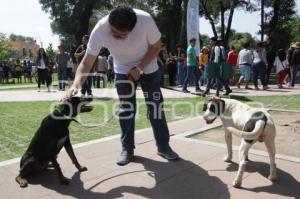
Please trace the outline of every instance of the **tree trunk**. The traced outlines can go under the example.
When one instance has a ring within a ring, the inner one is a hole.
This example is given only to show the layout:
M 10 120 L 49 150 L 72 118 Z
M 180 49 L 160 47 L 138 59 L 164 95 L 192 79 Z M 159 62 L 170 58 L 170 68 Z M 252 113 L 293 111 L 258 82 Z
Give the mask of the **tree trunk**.
M 188 1 L 190 0 L 184 0 L 182 1 L 183 3 L 183 10 L 181 22 L 180 40 L 180 42 L 183 46 L 183 48 L 187 48 L 187 30 L 186 32 L 187 26 L 187 11 Z
M 273 13 L 274 13 L 272 18 L 269 24 L 268 33 L 269 36 L 272 37 L 273 31 L 276 30 L 276 26 L 277 26 L 279 20 L 279 16 L 280 4 L 281 4 L 280 0 L 274 0 L 273 7 Z
M 230 11 L 227 24 L 226 31 L 224 39 L 224 47 L 228 49 L 229 44 L 227 43 L 229 43 L 229 39 L 231 30 L 232 21 L 233 17 L 236 4 L 235 4 L 234 0 L 231 0 L 230 3 Z
M 93 9 L 95 4 L 95 0 L 90 0 L 88 1 L 82 0 L 81 4 L 82 3 L 84 4 L 83 11 L 81 15 L 81 24 L 78 28 L 77 32 L 75 34 L 76 46 L 78 46 L 81 44 L 82 36 L 86 34 L 88 34 L 89 26 L 90 19 L 93 13 Z
M 221 14 L 220 12 L 221 16 L 221 37 L 223 41 L 224 39 L 225 33 L 224 35 L 225 29 L 225 16 L 224 18 L 225 13 L 225 9 L 222 1 L 220 1 L 220 10 Z
M 211 17 L 209 13 L 206 5 L 207 1 L 204 2 L 203 0 L 200 0 L 200 4 L 201 4 L 204 11 L 205 18 L 206 17 L 209 21 L 209 22 L 211 25 L 214 36 L 214 37 L 218 37 L 218 36 L 214 22 L 213 18 Z

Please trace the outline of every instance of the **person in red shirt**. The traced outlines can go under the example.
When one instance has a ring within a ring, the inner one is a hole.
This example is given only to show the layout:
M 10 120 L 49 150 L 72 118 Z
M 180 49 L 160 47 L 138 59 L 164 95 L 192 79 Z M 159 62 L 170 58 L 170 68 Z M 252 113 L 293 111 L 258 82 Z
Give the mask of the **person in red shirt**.
M 237 67 L 238 52 L 236 51 L 234 46 L 231 46 L 231 49 L 229 53 L 228 54 L 227 59 L 227 63 L 228 63 L 232 66 L 233 76 L 233 77 L 230 82 L 231 85 L 235 85 L 236 84 L 235 71 Z

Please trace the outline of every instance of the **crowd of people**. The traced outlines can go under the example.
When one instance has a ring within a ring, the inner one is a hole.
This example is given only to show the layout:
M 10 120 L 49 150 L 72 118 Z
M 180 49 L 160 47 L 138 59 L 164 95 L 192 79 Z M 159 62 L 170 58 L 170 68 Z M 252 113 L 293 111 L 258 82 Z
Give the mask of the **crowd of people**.
M 21 83 L 23 82 L 23 78 L 21 77 L 24 77 L 24 82 L 32 83 L 32 75 L 33 77 L 32 70 L 33 62 L 29 60 L 23 60 L 23 62 L 20 61 L 20 59 L 18 59 L 14 61 L 0 61 L 0 84 L 17 83 Z
M 216 89 L 219 96 L 219 90 L 225 89 L 225 95 L 229 94 L 233 91 L 229 87 L 236 85 L 239 89 L 243 83 L 245 89 L 265 90 L 269 89 L 270 77 L 271 72 L 274 71 L 277 75 L 278 88 L 284 88 L 285 83 L 289 87 L 295 87 L 296 77 L 300 67 L 300 42 L 294 42 L 287 51 L 280 48 L 277 52 L 269 48 L 271 41 L 262 42 L 258 42 L 253 50 L 250 47 L 250 43 L 245 42 L 242 49 L 238 52 L 233 45 L 227 52 L 221 39 L 215 38 L 211 38 L 209 46 L 204 46 L 201 50 L 199 55 L 196 54 L 195 47 L 196 41 L 194 38 L 189 41 L 189 47 L 185 50 L 181 44 L 177 44 L 174 51 L 168 51 L 165 45 L 163 45 L 157 58 L 161 79 L 160 83 L 161 87 L 168 86 L 177 86 L 181 88 L 183 92 L 189 93 L 188 85 L 194 85 L 196 93 L 210 94 L 210 89 Z M 20 83 L 24 82 L 33 83 L 33 78 L 37 83 L 39 92 L 42 84 L 46 84 L 49 92 L 51 91 L 52 77 L 54 72 L 57 72 L 58 82 L 58 90 L 64 92 L 66 85 L 71 85 L 75 75 L 76 69 L 84 56 L 89 39 L 88 35 L 82 36 L 82 43 L 74 53 L 68 53 L 62 45 L 58 46 L 58 52 L 54 61 L 50 61 L 48 56 L 44 49 L 40 48 L 35 62 L 28 60 L 21 61 L 18 59 L 13 62 L 0 62 L 0 83 Z M 100 83 L 103 82 L 102 87 L 106 87 L 108 82 L 112 82 L 114 78 L 113 61 L 112 55 L 108 55 L 101 50 L 97 59 L 85 82 L 82 86 L 81 93 L 82 96 L 92 96 L 92 86 L 99 88 L 101 87 Z M 222 68 L 229 65 L 232 73 L 229 77 L 225 77 L 220 74 L 220 70 L 229 70 Z M 212 70 L 213 67 L 218 69 L 214 77 L 207 75 L 207 71 Z M 203 91 L 199 88 L 202 86 L 207 86 Z M 165 79 L 166 73 L 168 77 L 168 84 Z M 255 88 L 248 86 L 251 82 Z
M 82 43 L 73 54 L 66 52 L 63 45 L 58 46 L 58 52 L 55 57 L 55 60 L 51 61 L 44 48 L 39 48 L 36 60 L 33 61 L 24 59 L 22 62 L 18 59 L 11 61 L 6 61 L 0 62 L 0 84 L 23 83 L 33 83 L 37 82 L 38 92 L 41 92 L 41 86 L 45 84 L 49 93 L 50 91 L 51 93 L 52 87 L 53 72 L 57 74 L 58 84 L 58 91 L 65 91 L 66 85 L 71 85 L 75 75 L 77 67 L 85 54 L 86 47 L 89 39 L 89 35 L 84 35 L 82 39 Z M 113 81 L 113 59 L 111 55 L 107 56 L 101 51 L 97 60 L 95 61 L 94 66 L 88 75 L 88 78 L 82 88 L 81 92 L 82 96 L 92 96 L 92 86 L 99 89 L 101 86 L 100 82 L 103 82 L 102 87 L 107 87 L 107 83 Z
M 277 80 L 278 88 L 283 88 L 285 83 L 289 88 L 294 87 L 297 74 L 300 68 L 300 42 L 293 42 L 288 50 L 280 49 L 276 51 L 270 48 L 271 44 L 269 40 L 265 42 L 258 42 L 252 50 L 249 43 L 245 42 L 242 49 L 238 52 L 233 45 L 227 52 L 221 39 L 215 38 L 211 38 L 210 46 L 204 46 L 201 50 L 199 55 L 196 55 L 195 48 L 195 39 L 191 39 L 188 47 L 186 51 L 182 48 L 182 45 L 177 44 L 175 50 L 168 52 L 164 45 L 158 57 L 158 63 L 163 74 L 168 74 L 169 78 L 169 86 L 180 86 L 183 92 L 190 92 L 187 88 L 187 84 L 195 85 L 195 93 L 201 92 L 200 86 L 206 85 L 206 89 L 202 93 L 209 94 L 211 88 L 224 87 L 226 95 L 232 92 L 230 86 L 236 85 L 239 89 L 243 83 L 245 89 L 265 90 L 269 89 L 271 71 L 277 73 Z M 226 66 L 230 66 L 232 75 L 225 77 L 220 74 L 223 66 L 227 70 Z M 207 71 L 214 67 L 219 70 L 213 78 L 207 76 Z M 161 83 L 163 87 L 165 83 L 162 79 Z M 250 83 L 253 84 L 254 88 L 249 86 Z

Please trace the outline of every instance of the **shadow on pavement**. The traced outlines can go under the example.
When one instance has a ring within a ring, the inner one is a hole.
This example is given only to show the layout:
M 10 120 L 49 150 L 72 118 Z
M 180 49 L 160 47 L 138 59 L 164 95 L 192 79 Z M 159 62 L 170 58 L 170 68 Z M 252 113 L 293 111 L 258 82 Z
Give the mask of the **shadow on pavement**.
M 277 171 L 278 181 L 271 185 L 261 187 L 249 188 L 242 188 L 242 189 L 258 193 L 262 192 L 274 194 L 283 196 L 287 197 L 300 198 L 300 192 L 299 190 L 300 186 L 300 182 L 299 182 L 290 174 L 284 171 L 277 167 Z M 247 163 L 246 167 L 246 171 L 252 173 L 257 172 L 266 178 L 268 178 L 269 172 L 269 164 L 261 162 L 253 162 L 251 161 Z M 226 170 L 232 172 L 237 172 L 238 168 L 238 164 L 236 163 L 231 163 Z M 246 184 L 246 181 L 242 183 Z
M 197 199 L 201 198 L 210 199 L 221 197 L 223 199 L 229 199 L 230 195 L 226 184 L 216 177 L 208 175 L 207 171 L 206 171 L 193 162 L 181 159 L 181 160 L 174 162 L 162 162 L 138 156 L 135 157 L 135 162 L 142 164 L 144 168 L 144 170 L 137 169 L 130 172 L 123 171 L 124 173 L 109 177 L 105 179 L 99 179 L 99 181 L 85 190 L 83 183 L 78 172 L 73 175 L 69 186 L 65 186 L 59 185 L 53 170 L 47 170 L 37 177 L 35 177 L 29 182 L 32 184 L 40 184 L 44 187 L 55 191 L 63 195 L 69 196 L 82 199 L 85 198 L 91 199 L 106 198 L 115 198 L 124 196 L 124 194 L 128 193 L 147 198 L 178 199 L 186 198 L 191 199 Z M 127 186 L 125 181 L 124 185 L 113 188 L 114 182 L 123 183 L 117 178 L 124 175 L 139 175 L 140 179 L 143 177 L 153 179 L 154 183 L 151 188 L 140 186 Z M 112 181 L 112 189 L 104 193 L 92 191 L 105 183 L 106 188 L 108 181 Z

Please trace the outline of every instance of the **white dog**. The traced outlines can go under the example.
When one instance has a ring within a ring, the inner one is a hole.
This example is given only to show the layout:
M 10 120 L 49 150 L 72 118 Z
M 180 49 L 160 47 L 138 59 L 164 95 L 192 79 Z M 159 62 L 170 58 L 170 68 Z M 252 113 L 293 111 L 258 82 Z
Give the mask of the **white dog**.
M 211 124 L 219 116 L 223 124 L 225 132 L 225 139 L 227 146 L 228 156 L 224 158 L 224 161 L 231 162 L 232 158 L 232 134 L 242 138 L 242 140 L 239 151 L 239 166 L 238 173 L 233 183 L 233 187 L 240 187 L 242 183 L 243 173 L 245 169 L 247 158 L 248 160 L 248 153 L 251 146 L 257 141 L 264 142 L 270 157 L 270 174 L 268 178 L 272 181 L 275 181 L 277 179 L 275 159 L 275 143 L 274 143 L 276 132 L 275 126 L 273 121 L 269 113 L 265 109 L 260 109 L 252 108 L 246 104 L 240 102 L 236 100 L 230 99 L 214 98 L 205 103 L 203 109 L 204 113 L 203 117 L 206 121 L 207 124 Z

